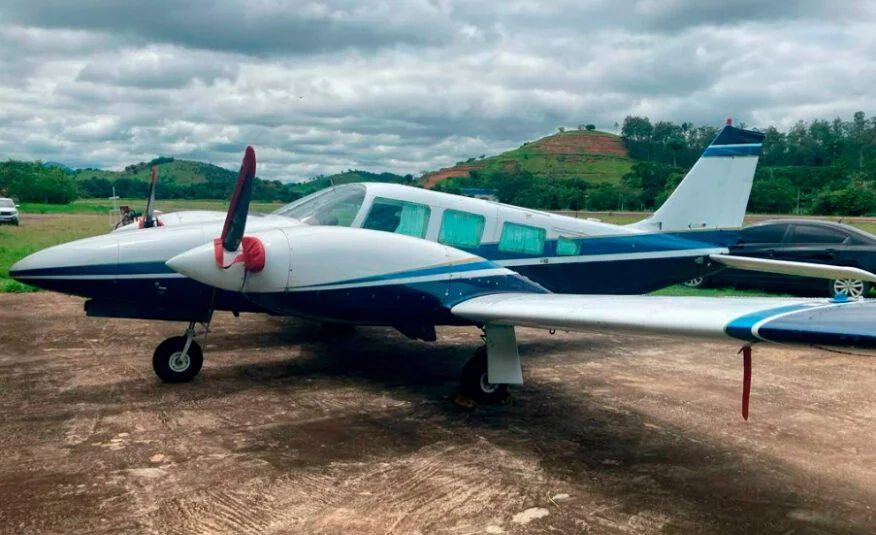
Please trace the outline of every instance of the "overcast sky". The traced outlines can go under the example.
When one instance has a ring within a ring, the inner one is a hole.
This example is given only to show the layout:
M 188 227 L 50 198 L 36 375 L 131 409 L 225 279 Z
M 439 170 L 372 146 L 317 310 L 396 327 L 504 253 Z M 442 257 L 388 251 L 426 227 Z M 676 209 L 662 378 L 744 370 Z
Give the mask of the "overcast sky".
M 352 168 L 419 174 L 473 156 L 509 149 L 565 126 L 592 123 L 609 131 L 628 114 L 719 126 L 727 115 L 753 126 L 787 126 L 797 119 L 849 117 L 858 109 L 876 116 L 876 0 L 554 0 L 542 2 L 519 0 L 284 1 L 280 0 L 1 0 L 0 5 L 0 159 L 39 159 L 71 165 L 115 168 L 161 155 L 198 159 L 236 169 L 246 143 L 256 146 L 260 176 L 291 181 Z

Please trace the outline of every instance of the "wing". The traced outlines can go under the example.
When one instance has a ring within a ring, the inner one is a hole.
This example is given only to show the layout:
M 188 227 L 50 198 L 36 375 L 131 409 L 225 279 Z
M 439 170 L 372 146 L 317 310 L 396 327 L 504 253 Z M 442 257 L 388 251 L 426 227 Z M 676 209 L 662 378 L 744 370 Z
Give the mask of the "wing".
M 876 282 L 876 275 L 860 268 L 822 264 L 766 259 L 752 257 L 711 254 L 710 259 L 725 266 L 738 269 L 771 273 L 829 279 L 841 279 L 845 278 Z
M 746 342 L 765 341 L 778 343 L 846 347 L 876 348 L 876 301 L 764 298 L 632 296 L 539 294 L 490 294 L 468 300 L 451 308 L 454 315 L 482 324 L 515 325 L 549 329 L 574 330 L 603 330 L 698 337 Z

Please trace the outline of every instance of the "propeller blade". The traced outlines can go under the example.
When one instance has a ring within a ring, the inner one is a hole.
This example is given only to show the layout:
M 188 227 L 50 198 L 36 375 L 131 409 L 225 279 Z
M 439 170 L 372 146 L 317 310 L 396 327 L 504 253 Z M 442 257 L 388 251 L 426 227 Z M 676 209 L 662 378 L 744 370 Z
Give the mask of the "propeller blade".
M 151 228 L 155 226 L 154 211 L 155 189 L 157 178 L 157 170 L 155 166 L 152 166 L 151 171 L 149 190 L 147 197 L 147 203 L 144 215 L 143 228 Z
M 230 252 L 236 251 L 239 247 L 245 231 L 245 227 L 256 169 L 256 162 L 255 151 L 251 146 L 247 146 L 235 188 L 220 238 L 223 249 Z

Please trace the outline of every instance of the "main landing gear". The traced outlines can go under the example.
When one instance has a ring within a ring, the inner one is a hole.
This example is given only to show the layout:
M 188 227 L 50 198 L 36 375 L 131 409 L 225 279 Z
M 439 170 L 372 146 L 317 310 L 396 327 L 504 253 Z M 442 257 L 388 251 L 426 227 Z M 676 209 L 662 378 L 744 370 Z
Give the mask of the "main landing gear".
M 179 383 L 191 381 L 200 372 L 203 362 L 203 352 L 198 342 L 194 340 L 196 322 L 190 322 L 188 328 L 183 336 L 170 337 L 157 346 L 153 355 L 153 369 L 160 379 L 167 383 Z M 205 324 L 205 334 L 207 329 Z
M 474 355 L 463 368 L 461 379 L 461 390 L 464 395 L 481 404 L 498 404 L 508 399 L 508 386 L 522 384 L 522 374 L 515 334 L 513 326 L 488 325 L 484 327 L 486 345 L 477 349 Z

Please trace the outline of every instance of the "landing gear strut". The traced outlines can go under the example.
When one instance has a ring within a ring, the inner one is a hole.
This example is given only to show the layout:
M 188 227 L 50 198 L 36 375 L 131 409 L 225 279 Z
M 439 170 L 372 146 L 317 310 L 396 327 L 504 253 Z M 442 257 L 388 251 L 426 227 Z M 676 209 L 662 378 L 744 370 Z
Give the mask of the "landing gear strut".
M 167 383 L 179 383 L 191 381 L 200 372 L 203 362 L 203 353 L 199 344 L 194 340 L 196 323 L 191 321 L 185 335 L 168 338 L 158 345 L 153 354 L 153 369 L 160 379 Z

